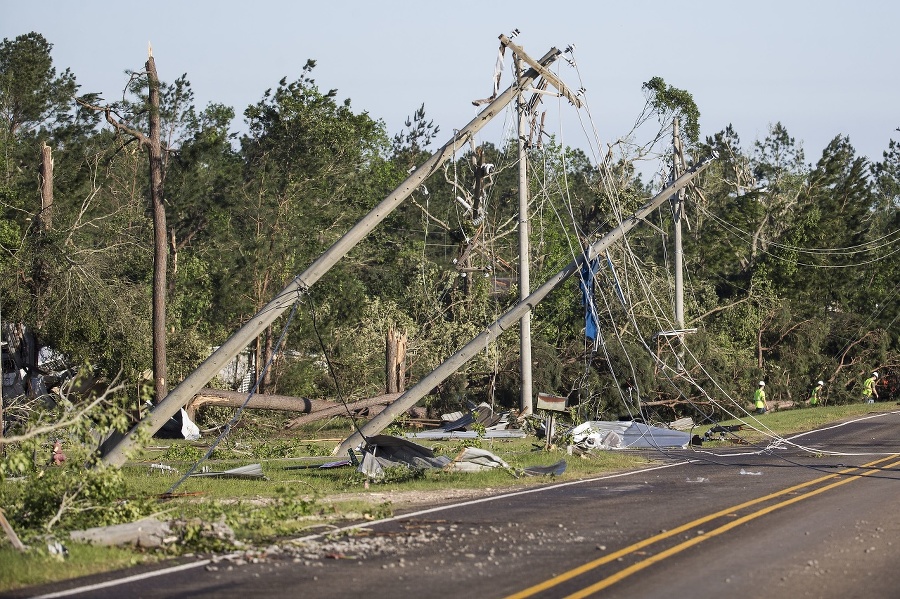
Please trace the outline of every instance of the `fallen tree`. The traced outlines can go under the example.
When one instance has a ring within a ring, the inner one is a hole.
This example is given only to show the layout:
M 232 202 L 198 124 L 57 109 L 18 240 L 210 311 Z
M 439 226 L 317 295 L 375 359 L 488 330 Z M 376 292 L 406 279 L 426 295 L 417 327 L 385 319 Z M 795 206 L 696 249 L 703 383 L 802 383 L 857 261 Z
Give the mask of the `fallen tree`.
M 193 421 L 200 408 L 211 406 L 238 408 L 243 406 L 249 409 L 261 409 L 298 412 L 305 414 L 291 420 L 286 424 L 286 428 L 295 428 L 308 423 L 335 416 L 344 415 L 359 416 L 361 411 L 372 407 L 388 405 L 399 397 L 402 393 L 393 393 L 362 399 L 345 404 L 326 400 L 316 400 L 298 397 L 260 394 L 252 396 L 248 402 L 246 393 L 208 388 L 203 388 L 184 408 Z

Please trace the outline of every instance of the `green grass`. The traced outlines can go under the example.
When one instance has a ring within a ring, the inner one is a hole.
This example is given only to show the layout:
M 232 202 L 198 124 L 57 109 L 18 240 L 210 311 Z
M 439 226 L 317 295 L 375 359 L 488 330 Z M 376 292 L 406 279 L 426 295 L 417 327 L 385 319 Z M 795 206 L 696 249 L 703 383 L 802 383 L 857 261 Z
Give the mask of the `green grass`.
M 879 402 L 872 404 L 853 404 L 834 406 L 811 407 L 774 411 L 761 415 L 754 415 L 743 419 L 744 429 L 737 433 L 737 437 L 753 444 L 763 441 L 772 435 L 786 436 L 812 430 L 833 423 L 839 422 L 872 413 L 888 412 L 900 409 L 897 404 L 890 402 Z M 703 435 L 713 425 L 707 425 L 694 430 L 695 434 Z M 721 425 L 730 425 L 739 424 L 739 420 L 729 420 L 717 423 Z
M 124 568 L 159 559 L 153 555 L 137 553 L 132 550 L 76 544 L 67 545 L 69 553 L 65 558 L 49 554 L 44 547 L 32 546 L 27 553 L 22 553 L 8 546 L 0 547 L 0 592 L 7 591 L 34 585 L 43 584 Z

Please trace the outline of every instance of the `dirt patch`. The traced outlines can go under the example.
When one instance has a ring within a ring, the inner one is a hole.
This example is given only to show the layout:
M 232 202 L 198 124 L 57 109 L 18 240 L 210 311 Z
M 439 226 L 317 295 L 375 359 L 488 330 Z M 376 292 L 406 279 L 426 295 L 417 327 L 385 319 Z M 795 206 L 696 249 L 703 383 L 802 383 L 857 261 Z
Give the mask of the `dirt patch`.
M 450 489 L 395 491 L 389 490 L 383 491 L 377 490 L 330 495 L 322 501 L 330 503 L 339 503 L 351 501 L 362 501 L 374 505 L 389 503 L 394 509 L 415 508 L 425 508 L 459 501 L 463 501 L 485 497 L 501 492 L 506 492 L 512 489 L 496 489 L 488 487 L 475 489 Z

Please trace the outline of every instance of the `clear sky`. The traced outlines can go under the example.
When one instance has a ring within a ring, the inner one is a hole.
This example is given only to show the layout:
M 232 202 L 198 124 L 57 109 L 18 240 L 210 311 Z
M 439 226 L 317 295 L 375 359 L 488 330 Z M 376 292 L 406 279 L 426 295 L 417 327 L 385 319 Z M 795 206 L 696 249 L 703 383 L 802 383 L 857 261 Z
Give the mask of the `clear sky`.
M 424 102 L 427 116 L 441 127 L 440 144 L 476 115 L 471 101 L 490 95 L 499 35 L 521 30 L 515 41 L 536 59 L 552 47 L 563 49 L 574 43 L 577 70 L 558 62 L 560 76 L 574 88 L 584 86 L 594 128 L 604 145 L 627 133 L 644 104 L 642 83 L 655 76 L 692 94 L 701 112 L 701 137 L 711 135 L 733 124 L 746 150 L 779 120 L 804 148 L 807 162 L 815 162 L 829 141 L 838 134 L 848 135 L 858 153 L 879 161 L 891 138 L 900 140 L 900 75 L 896 37 L 900 22 L 900 3 L 883 0 L 757 0 L 750 2 L 687 0 L 681 2 L 602 0 L 560 2 L 467 0 L 448 2 L 388 0 L 375 1 L 159 0 L 138 2 L 131 0 L 0 0 L 0 37 L 9 39 L 36 30 L 53 43 L 53 60 L 58 69 L 71 68 L 84 92 L 99 91 L 108 101 L 121 96 L 126 69 L 141 70 L 150 41 L 161 79 L 170 82 L 185 72 L 193 87 L 199 109 L 213 101 L 233 106 L 237 114 L 236 128 L 242 127 L 242 111 L 285 77 L 296 81 L 307 58 L 318 61 L 313 75 L 321 89 L 337 88 L 339 99 L 350 98 L 354 110 L 384 121 L 390 134 L 400 131 L 406 118 Z M 569 115 L 574 127 L 562 142 L 583 148 L 583 123 Z M 510 83 L 508 59 L 502 87 Z

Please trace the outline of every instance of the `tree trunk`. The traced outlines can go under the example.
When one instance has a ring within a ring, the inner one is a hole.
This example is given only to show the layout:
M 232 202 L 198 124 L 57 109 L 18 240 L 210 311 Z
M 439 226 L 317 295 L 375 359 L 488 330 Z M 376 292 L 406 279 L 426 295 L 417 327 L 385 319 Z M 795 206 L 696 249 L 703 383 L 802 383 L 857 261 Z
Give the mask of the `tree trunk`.
M 35 324 L 36 330 L 42 330 L 45 322 L 46 300 L 49 285 L 52 278 L 50 262 L 47 258 L 48 253 L 45 247 L 47 243 L 47 234 L 52 228 L 54 182 L 53 181 L 54 167 L 51 147 L 42 142 L 40 168 L 39 166 L 41 205 L 37 220 L 37 249 L 33 263 L 32 284 L 32 290 L 35 307 Z
M 332 407 L 334 403 L 329 401 L 277 395 L 254 394 L 247 404 L 247 409 L 265 409 L 308 413 Z M 204 388 L 184 407 L 193 421 L 200 407 L 215 406 L 237 408 L 243 405 L 247 398 L 247 393 L 223 390 Z
M 152 326 L 155 403 L 161 402 L 168 393 L 167 382 L 166 337 L 166 275 L 168 252 L 166 224 L 163 190 L 163 161 L 160 126 L 160 102 L 159 91 L 160 85 L 153 55 L 148 58 L 146 65 L 148 75 L 150 110 L 148 151 L 149 159 L 151 204 L 154 229 L 154 263 L 152 301 Z
M 39 226 L 41 231 L 48 231 L 52 229 L 52 217 L 54 182 L 53 181 L 53 167 L 52 148 L 43 142 L 41 149 L 41 164 L 40 168 L 41 190 L 41 211 L 39 215 Z
M 405 359 L 407 343 L 407 335 L 405 332 L 401 333 L 392 327 L 386 334 L 386 391 L 388 394 L 401 392 L 405 391 Z

